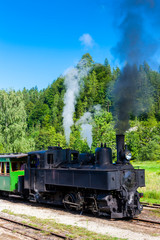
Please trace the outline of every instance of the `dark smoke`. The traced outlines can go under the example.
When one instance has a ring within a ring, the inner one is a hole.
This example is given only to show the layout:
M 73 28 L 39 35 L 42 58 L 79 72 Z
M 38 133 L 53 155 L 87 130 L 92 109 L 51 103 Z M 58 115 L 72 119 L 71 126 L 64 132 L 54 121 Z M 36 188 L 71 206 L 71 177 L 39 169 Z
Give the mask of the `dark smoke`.
M 117 83 L 114 94 L 115 94 L 116 98 L 115 107 L 117 118 L 116 127 L 115 125 L 118 134 L 122 134 L 128 129 L 129 125 L 129 118 L 132 110 L 135 106 L 135 93 L 137 88 L 135 79 L 137 79 L 139 74 L 136 65 L 131 65 L 127 64 L 124 68 L 117 82 Z
M 124 133 L 129 127 L 129 120 L 130 114 L 136 112 L 140 113 L 140 109 L 137 105 L 136 97 L 137 98 L 139 82 L 146 81 L 146 76 L 144 76 L 146 73 L 139 70 L 139 65 L 142 65 L 144 61 L 150 62 L 158 49 L 158 41 L 155 40 L 147 30 L 147 24 L 152 24 L 152 22 L 157 22 L 154 18 L 154 11 L 157 7 L 157 2 L 153 0 L 124 0 L 121 4 L 121 8 L 120 10 L 121 14 L 119 20 L 121 22 L 118 27 L 120 31 L 121 38 L 116 47 L 111 50 L 114 56 L 119 59 L 120 63 L 124 65 L 119 78 L 116 84 L 114 94 L 115 92 L 115 102 L 116 118 L 117 120 L 116 125 L 117 133 Z M 146 103 L 148 101 L 141 101 L 141 107 L 145 112 L 145 107 L 149 108 Z M 149 88 L 149 83 L 146 84 L 143 84 L 143 91 L 146 92 L 148 91 L 144 87 Z M 144 102 L 146 106 L 142 106 L 142 102 Z
M 145 60 L 150 60 L 151 56 L 156 52 L 158 45 L 156 41 L 150 36 L 146 32 L 143 27 L 143 18 L 137 14 L 129 12 L 128 13 L 123 22 L 119 27 L 122 35 L 122 38 L 120 42 L 119 41 L 116 47 L 112 49 L 113 54 L 119 59 L 121 63 L 126 62 L 130 64 L 139 64 L 143 62 Z

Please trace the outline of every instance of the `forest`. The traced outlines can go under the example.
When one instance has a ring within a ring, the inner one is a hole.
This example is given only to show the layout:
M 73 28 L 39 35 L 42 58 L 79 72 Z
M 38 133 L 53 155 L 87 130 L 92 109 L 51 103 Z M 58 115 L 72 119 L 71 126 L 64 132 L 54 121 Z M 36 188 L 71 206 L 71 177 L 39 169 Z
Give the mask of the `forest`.
M 119 94 L 123 94 L 123 96 L 127 96 L 127 87 L 120 87 L 117 92 L 116 86 L 120 85 L 120 78 L 121 72 L 118 67 L 111 68 L 109 61 L 105 59 L 104 64 L 95 63 L 89 53 L 85 53 L 82 57 L 77 65 L 64 76 L 62 75 L 52 82 L 47 88 L 40 90 L 36 87 L 29 89 L 24 88 L 22 91 L 8 90 L 0 90 L 0 153 L 27 152 L 34 150 L 46 149 L 50 146 L 54 146 L 59 145 L 63 148 L 72 148 L 84 152 L 89 151 L 94 152 L 95 148 L 101 144 L 101 142 L 105 143 L 112 149 L 114 159 L 116 155 L 116 125 L 118 114 L 123 116 L 124 104 L 121 104 L 122 108 L 118 108 L 117 101 Z M 128 118 L 129 124 L 125 132 L 125 140 L 132 154 L 132 159 L 140 161 L 155 160 L 160 160 L 160 72 L 151 69 L 147 62 L 142 63 L 144 64 L 136 67 L 138 72 L 141 77 L 135 80 L 136 88 L 136 94 L 132 100 L 134 103 L 134 109 L 129 109 Z M 83 63 L 83 68 L 80 64 Z

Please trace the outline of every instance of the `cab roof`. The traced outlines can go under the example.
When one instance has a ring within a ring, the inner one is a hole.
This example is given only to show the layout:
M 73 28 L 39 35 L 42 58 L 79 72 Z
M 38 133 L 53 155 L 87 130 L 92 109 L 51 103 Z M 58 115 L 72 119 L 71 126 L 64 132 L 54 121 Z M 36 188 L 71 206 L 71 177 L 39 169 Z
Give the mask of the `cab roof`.
M 0 154 L 0 158 L 18 158 L 16 159 L 26 157 L 29 155 L 27 154 L 22 153 L 16 154 L 10 153 L 12 154 Z
M 33 151 L 28 153 L 28 155 L 37 154 L 44 154 L 44 153 L 48 151 L 46 150 L 41 150 L 39 151 Z

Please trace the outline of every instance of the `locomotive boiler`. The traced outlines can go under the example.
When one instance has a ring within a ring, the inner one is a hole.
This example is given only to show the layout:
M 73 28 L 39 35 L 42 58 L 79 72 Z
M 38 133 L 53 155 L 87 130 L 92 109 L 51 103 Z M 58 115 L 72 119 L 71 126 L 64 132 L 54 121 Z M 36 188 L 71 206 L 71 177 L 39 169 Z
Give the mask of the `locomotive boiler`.
M 69 149 L 63 149 L 60 147 L 48 147 L 48 150 L 34 151 L 28 153 L 28 159 L 25 169 L 24 176 L 19 176 L 18 185 L 18 192 L 28 197 L 36 199 L 39 202 L 50 203 L 58 205 L 64 205 L 67 210 L 76 210 L 80 212 L 86 211 L 90 211 L 97 215 L 104 215 L 113 218 L 133 217 L 142 211 L 142 207 L 139 200 L 142 194 L 137 191 L 138 188 L 145 186 L 145 178 L 143 169 L 135 169 L 130 163 L 131 154 L 124 145 L 124 135 L 116 135 L 117 147 L 117 160 L 114 164 L 112 161 L 112 153 L 111 148 L 106 147 L 106 144 L 102 145 L 95 150 L 95 154 L 87 153 L 79 153 L 78 151 Z

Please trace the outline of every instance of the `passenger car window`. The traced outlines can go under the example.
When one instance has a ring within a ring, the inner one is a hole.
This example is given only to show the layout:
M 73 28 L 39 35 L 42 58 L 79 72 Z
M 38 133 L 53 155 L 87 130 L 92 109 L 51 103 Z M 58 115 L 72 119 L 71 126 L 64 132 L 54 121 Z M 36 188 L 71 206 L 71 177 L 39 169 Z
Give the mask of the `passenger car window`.
M 9 168 L 9 162 L 1 162 L 0 165 L 0 173 L 1 175 L 5 175 L 10 173 Z
M 4 174 L 4 162 L 1 162 L 0 165 L 0 174 Z
M 6 174 L 9 174 L 10 172 L 9 166 L 9 162 L 6 162 Z

